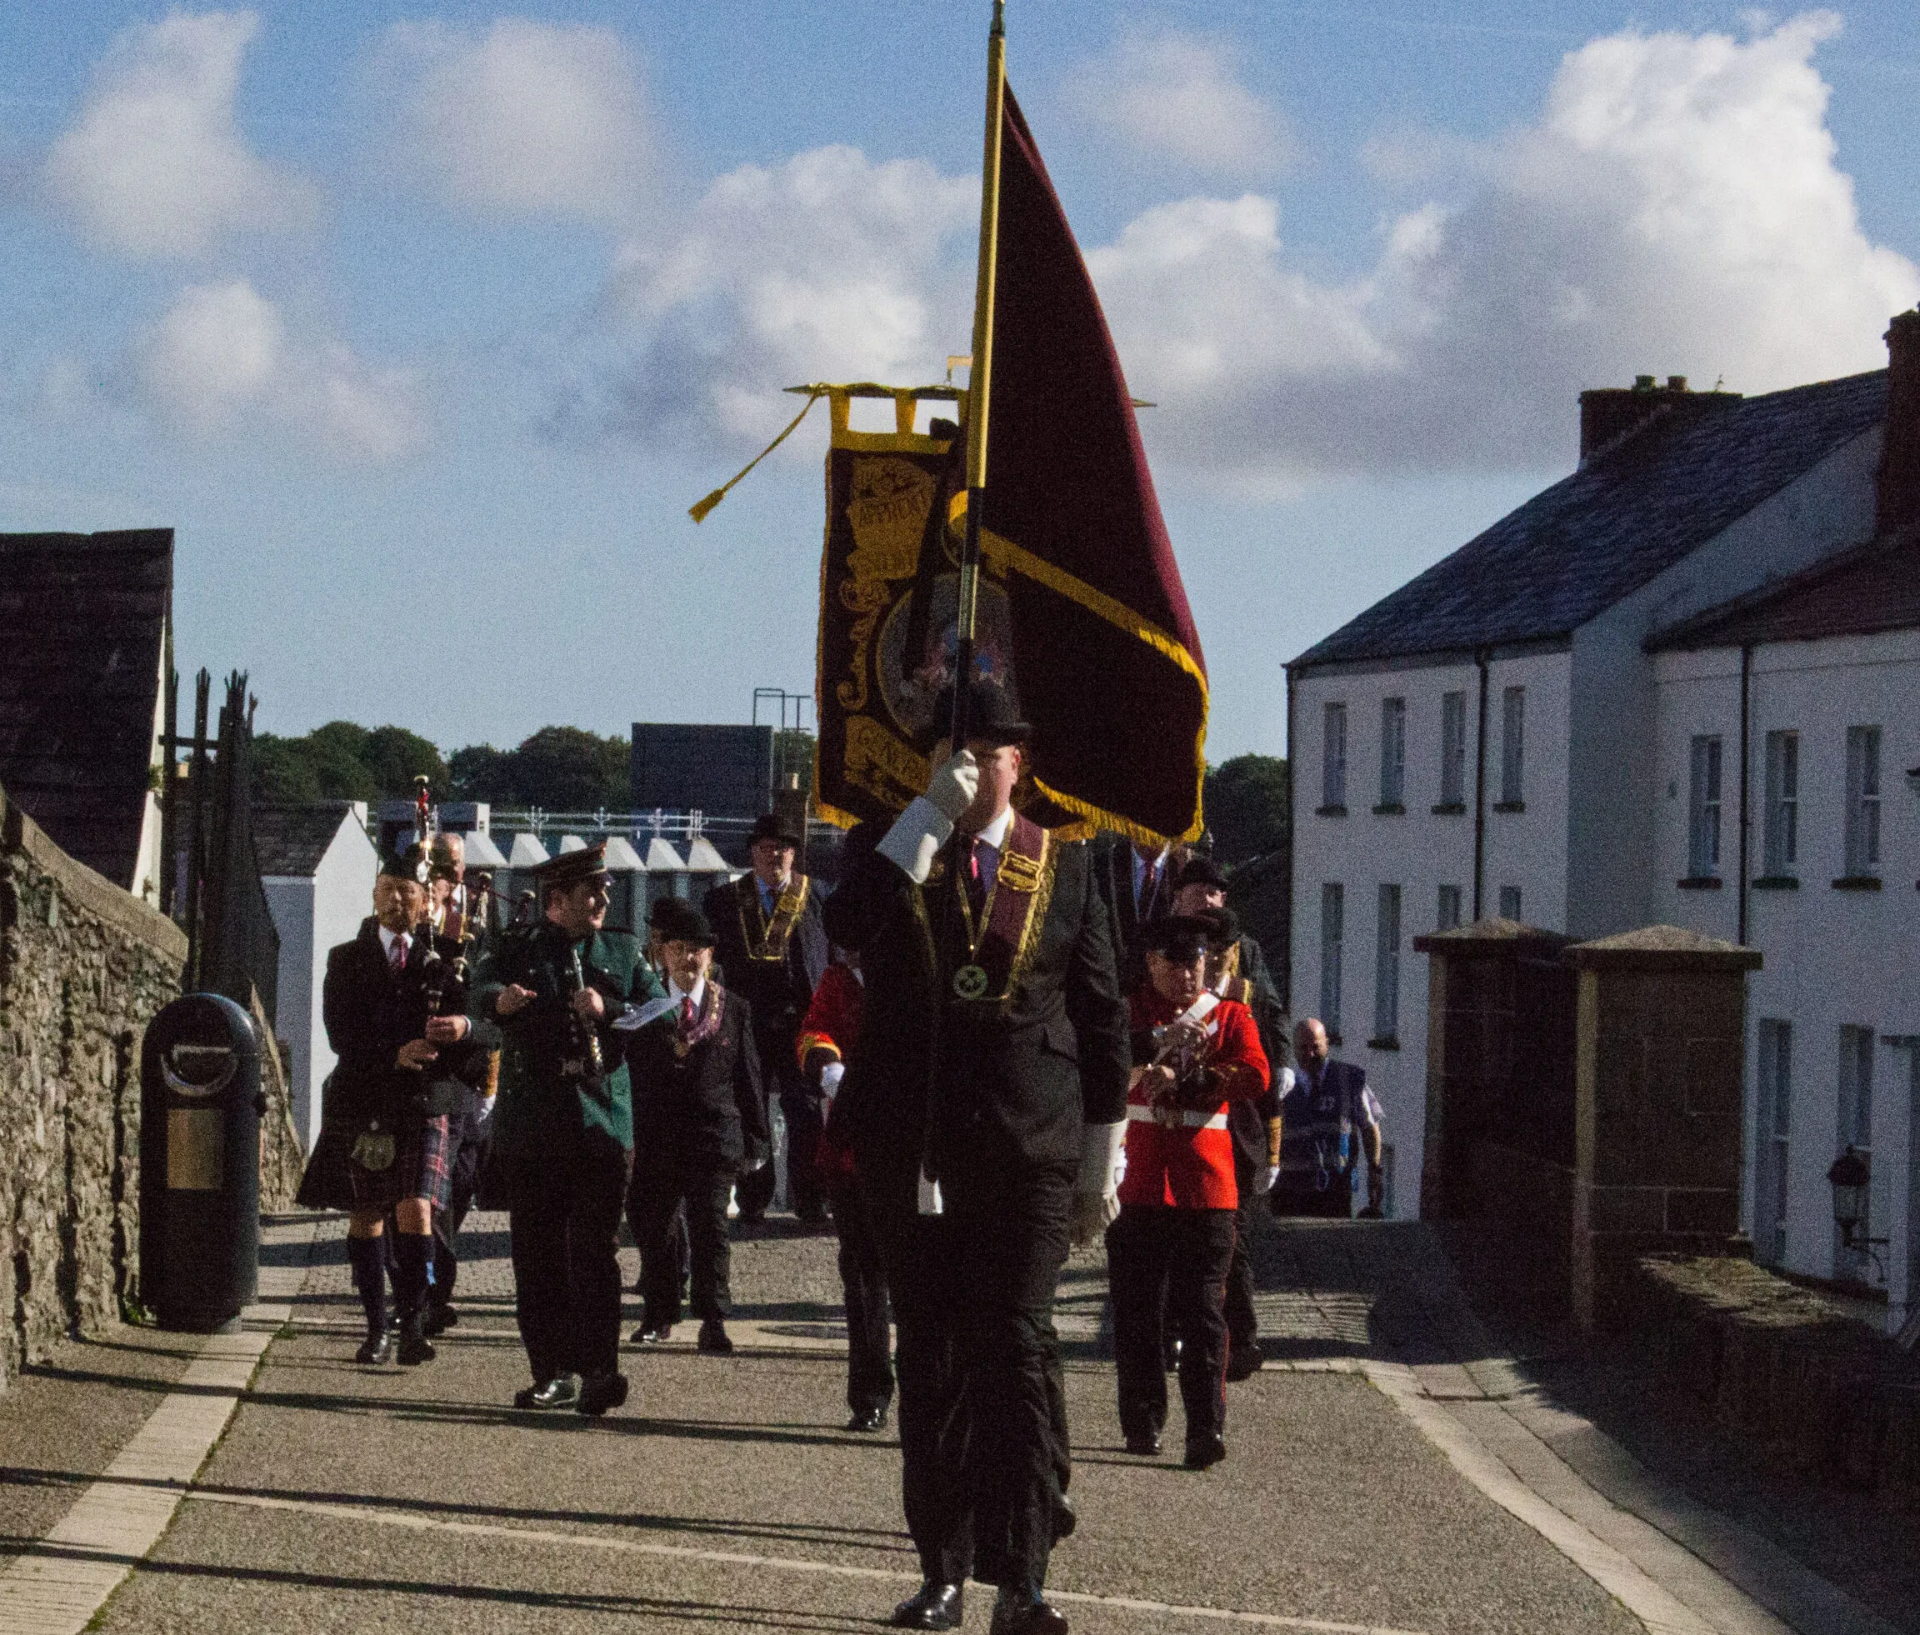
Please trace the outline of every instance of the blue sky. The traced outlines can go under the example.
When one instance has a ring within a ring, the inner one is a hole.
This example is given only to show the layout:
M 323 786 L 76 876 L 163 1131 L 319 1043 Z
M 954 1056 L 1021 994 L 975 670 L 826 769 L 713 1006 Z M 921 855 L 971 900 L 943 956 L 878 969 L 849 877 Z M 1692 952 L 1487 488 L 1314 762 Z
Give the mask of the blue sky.
M 696 530 L 684 508 L 751 455 L 791 409 L 778 387 L 811 378 L 931 379 L 966 343 L 986 0 L 394 7 L 337 0 L 219 12 L 104 3 L 0 9 L 0 529 L 176 527 L 176 618 L 183 666 L 251 670 L 265 727 L 299 732 L 332 717 L 407 723 L 445 745 L 512 741 L 555 719 L 616 733 L 633 719 L 744 720 L 754 685 L 810 687 L 824 425 L 810 425 Z M 1920 297 L 1920 8 L 1888 3 L 1765 15 L 1734 5 L 1314 5 L 1010 0 L 1010 71 L 1099 283 L 1134 391 L 1157 402 L 1143 426 L 1214 679 L 1213 756 L 1284 749 L 1284 660 L 1572 465 L 1577 390 L 1655 370 L 1753 392 L 1879 365 L 1886 317 Z

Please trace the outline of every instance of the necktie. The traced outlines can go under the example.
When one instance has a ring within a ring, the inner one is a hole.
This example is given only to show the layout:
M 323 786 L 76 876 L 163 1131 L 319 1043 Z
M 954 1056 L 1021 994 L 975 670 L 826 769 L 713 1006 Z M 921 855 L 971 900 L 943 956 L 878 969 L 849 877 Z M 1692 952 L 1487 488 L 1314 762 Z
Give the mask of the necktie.
M 405 970 L 407 962 L 407 945 L 405 937 L 396 937 L 391 946 L 389 958 L 391 970 L 396 974 Z
M 691 1031 L 695 1018 L 695 1008 L 691 995 L 683 995 L 680 1012 L 680 1025 L 683 1032 Z
M 977 835 L 969 837 L 967 878 L 966 883 L 969 901 L 976 914 L 982 909 L 985 896 L 985 885 L 980 856 L 981 839 Z

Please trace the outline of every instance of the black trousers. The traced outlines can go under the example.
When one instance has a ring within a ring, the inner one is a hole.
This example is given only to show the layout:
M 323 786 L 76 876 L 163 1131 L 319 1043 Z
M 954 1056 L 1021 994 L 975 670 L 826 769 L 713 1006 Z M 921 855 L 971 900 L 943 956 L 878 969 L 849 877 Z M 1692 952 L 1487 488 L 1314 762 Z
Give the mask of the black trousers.
M 451 1304 L 460 1269 L 456 1241 L 474 1201 L 490 1148 L 492 1119 L 479 1117 L 481 1098 L 470 1093 L 467 1105 L 456 1116 L 450 1135 L 453 1142 L 447 1207 L 433 1212 L 433 1234 L 435 1246 L 431 1303 L 443 1307 Z
M 786 1127 L 788 1191 L 789 1203 L 797 1215 L 817 1217 L 828 1203 L 827 1189 L 818 1169 L 818 1153 L 824 1126 L 818 1094 L 802 1082 L 800 1086 L 782 1085 L 778 1098 Z
M 1258 1218 L 1267 1208 L 1267 1199 L 1253 1192 L 1254 1166 L 1236 1155 L 1235 1164 L 1238 1201 L 1234 1247 L 1227 1275 L 1225 1298 L 1225 1316 L 1230 1351 L 1242 1351 L 1258 1342 L 1258 1327 L 1254 1301 L 1254 1280 L 1250 1257 L 1252 1237 Z
M 971 1575 L 974 1558 L 972 1516 L 967 1489 L 967 1418 L 959 1335 L 971 1316 L 964 1308 L 959 1236 L 952 1216 L 921 1216 L 917 1208 L 917 1162 L 888 1161 L 880 1153 L 862 1151 L 859 1157 L 861 1193 L 883 1264 L 894 1318 L 903 1509 L 925 1579 L 960 1584 Z
M 734 1180 L 734 1163 L 716 1156 L 682 1152 L 667 1143 L 644 1143 L 632 1177 L 628 1206 L 641 1254 L 645 1327 L 670 1326 L 681 1317 L 681 1285 L 675 1245 L 677 1217 L 684 1208 L 692 1311 L 701 1320 L 723 1320 L 730 1312 L 730 1240 L 726 1210 Z
M 890 1307 L 886 1271 L 879 1239 L 858 1181 L 849 1179 L 829 1188 L 838 1242 L 838 1265 L 842 1285 L 848 1337 L 847 1406 L 855 1414 L 885 1408 L 893 1397 L 895 1381 L 891 1360 Z
M 1350 1176 L 1341 1176 L 1328 1191 L 1284 1190 L 1278 1185 L 1270 1195 L 1270 1209 L 1275 1217 L 1351 1219 L 1353 1214 L 1353 1193 Z
M 1163 1317 L 1183 1339 L 1178 1375 L 1189 1441 L 1224 1432 L 1228 1341 L 1224 1305 L 1228 1267 L 1234 1250 L 1236 1211 L 1125 1206 L 1106 1233 L 1120 1419 L 1126 1436 L 1157 1435 L 1164 1428 L 1167 1412 Z
M 969 1420 L 968 1489 L 973 1508 L 977 1576 L 984 1582 L 1034 1588 L 1043 1587 L 1069 1466 L 1061 1369 L 1052 1311 L 1060 1272 L 1067 1258 L 1074 1165 L 1030 1165 L 1002 1152 L 979 1152 L 948 1163 L 942 1179 L 946 1203 L 955 1230 L 961 1275 L 961 1355 Z
M 543 1161 L 513 1163 L 509 1180 L 510 1236 L 519 1328 L 536 1384 L 568 1372 L 592 1376 L 616 1370 L 622 1293 L 617 1257 L 618 1231 L 633 1153 L 602 1130 L 585 1130 L 573 1138 L 568 1151 L 543 1155 Z

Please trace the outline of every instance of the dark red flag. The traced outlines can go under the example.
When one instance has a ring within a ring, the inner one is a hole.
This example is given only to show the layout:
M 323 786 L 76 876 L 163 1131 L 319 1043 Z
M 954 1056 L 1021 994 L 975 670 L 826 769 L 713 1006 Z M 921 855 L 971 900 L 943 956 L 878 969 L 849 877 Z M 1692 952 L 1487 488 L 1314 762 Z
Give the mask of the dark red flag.
M 1011 621 L 1012 681 L 1023 716 L 1035 726 L 1031 757 L 1039 791 L 1079 818 L 1148 839 L 1198 838 L 1208 695 L 1203 655 L 1144 454 L 1131 398 L 1097 295 L 1032 135 L 1010 90 L 1006 99 L 983 540 L 986 568 L 1006 589 Z

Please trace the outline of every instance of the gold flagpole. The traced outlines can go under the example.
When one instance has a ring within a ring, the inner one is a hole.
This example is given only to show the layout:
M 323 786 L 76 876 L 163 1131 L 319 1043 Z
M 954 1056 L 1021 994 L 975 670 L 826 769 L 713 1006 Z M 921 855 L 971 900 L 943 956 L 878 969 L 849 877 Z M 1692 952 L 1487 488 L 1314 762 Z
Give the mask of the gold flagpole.
M 991 382 L 1005 91 L 1005 0 L 995 0 L 989 38 L 981 213 L 972 355 L 967 396 L 966 525 L 958 588 L 954 701 L 950 740 L 956 751 L 967 742 L 969 719 L 968 697 L 973 667 L 981 545 L 981 517 L 988 465 L 988 415 Z

